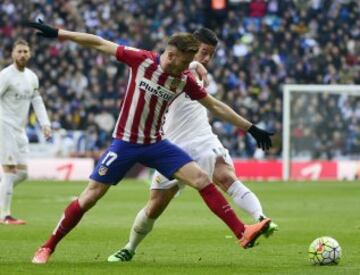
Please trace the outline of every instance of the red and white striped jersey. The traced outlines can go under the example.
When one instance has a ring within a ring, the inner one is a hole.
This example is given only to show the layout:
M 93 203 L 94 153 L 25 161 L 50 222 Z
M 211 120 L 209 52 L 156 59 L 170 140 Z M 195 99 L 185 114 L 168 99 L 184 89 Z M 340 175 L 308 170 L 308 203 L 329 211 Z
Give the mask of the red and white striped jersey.
M 174 99 L 183 92 L 187 93 L 191 99 L 196 100 L 200 99 L 206 96 L 206 92 L 196 81 L 189 71 L 184 72 L 181 76 L 177 77 L 171 76 L 163 71 L 159 63 L 159 55 L 156 53 L 125 46 L 119 46 L 116 53 L 116 58 L 129 66 L 130 70 L 126 92 L 120 108 L 120 113 L 112 137 L 133 143 L 144 144 L 154 143 L 162 140 L 161 126 L 164 114 L 167 108 Z

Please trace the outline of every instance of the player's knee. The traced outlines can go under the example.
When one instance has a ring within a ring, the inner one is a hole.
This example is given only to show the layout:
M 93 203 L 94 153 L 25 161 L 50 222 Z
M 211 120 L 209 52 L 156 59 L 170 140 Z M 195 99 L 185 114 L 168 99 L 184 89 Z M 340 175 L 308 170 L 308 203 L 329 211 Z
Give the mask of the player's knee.
M 6 173 L 11 173 L 15 174 L 16 172 L 16 166 L 14 165 L 3 165 L 3 172 Z
M 28 174 L 27 170 L 18 170 L 17 172 L 18 178 L 18 182 L 20 182 L 24 181 L 28 178 Z
M 79 203 L 81 208 L 86 211 L 93 207 L 96 203 L 98 200 L 98 198 L 91 193 L 82 193 L 79 198 Z
M 215 173 L 213 177 L 215 182 L 221 189 L 225 191 L 237 180 L 236 176 L 232 173 L 224 172 L 217 172 L 219 173 Z
M 200 190 L 209 184 L 211 181 L 208 175 L 203 170 L 199 170 L 199 172 L 197 174 L 196 178 L 194 178 L 192 184 L 196 189 Z

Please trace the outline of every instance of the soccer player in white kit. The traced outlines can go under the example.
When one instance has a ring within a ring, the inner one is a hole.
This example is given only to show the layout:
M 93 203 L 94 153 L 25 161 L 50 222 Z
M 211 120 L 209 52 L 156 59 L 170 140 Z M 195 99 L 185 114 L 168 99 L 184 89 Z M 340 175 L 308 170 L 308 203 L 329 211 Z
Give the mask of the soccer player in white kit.
M 163 129 L 166 138 L 186 151 L 207 173 L 213 179 L 214 183 L 230 196 L 238 207 L 246 212 L 253 217 L 256 222 L 265 218 L 260 202 L 255 194 L 248 189 L 236 176 L 232 160 L 227 149 L 222 144 L 218 138 L 213 132 L 209 122 L 206 108 L 196 101 L 192 101 L 184 92 L 172 103 L 168 109 Z M 137 214 L 131 230 L 128 243 L 121 249 L 108 258 L 109 261 L 130 261 L 134 255 L 137 247 L 152 229 L 156 220 L 166 208 L 169 203 L 175 195 L 181 189 L 186 185 L 176 180 L 169 180 L 157 171 L 153 175 L 150 190 L 151 188 L 150 198 L 146 206 Z M 206 70 L 201 64 L 205 66 L 209 63 L 215 51 L 218 41 L 216 34 L 212 31 L 206 28 L 199 28 L 194 34 L 201 43 L 199 50 L 189 68 L 195 76 L 197 71 Z M 272 221 L 264 234 L 267 238 L 279 227 Z
M 31 104 L 40 123 L 45 138 L 49 138 L 51 134 L 50 122 L 42 98 L 39 93 L 39 82 L 38 78 L 32 70 L 26 68 L 28 62 L 31 57 L 30 48 L 28 44 L 25 40 L 17 40 L 14 44 L 12 54 L 13 64 L 0 71 L 0 161 L 3 169 L 3 173 L 0 185 L 0 224 L 9 224 L 18 225 L 27 223 L 23 220 L 14 218 L 11 214 L 11 204 L 14 186 L 26 180 L 28 174 L 27 169 L 28 139 L 25 130 Z

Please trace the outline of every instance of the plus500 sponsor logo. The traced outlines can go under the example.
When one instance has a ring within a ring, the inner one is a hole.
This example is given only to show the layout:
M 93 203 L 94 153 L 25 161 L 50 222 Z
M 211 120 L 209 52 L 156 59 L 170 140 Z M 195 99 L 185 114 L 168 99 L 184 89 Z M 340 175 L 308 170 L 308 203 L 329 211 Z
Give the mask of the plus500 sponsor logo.
M 175 94 L 169 90 L 158 84 L 152 82 L 147 79 L 143 79 L 140 81 L 139 88 L 156 96 L 166 101 L 170 101 L 174 98 Z

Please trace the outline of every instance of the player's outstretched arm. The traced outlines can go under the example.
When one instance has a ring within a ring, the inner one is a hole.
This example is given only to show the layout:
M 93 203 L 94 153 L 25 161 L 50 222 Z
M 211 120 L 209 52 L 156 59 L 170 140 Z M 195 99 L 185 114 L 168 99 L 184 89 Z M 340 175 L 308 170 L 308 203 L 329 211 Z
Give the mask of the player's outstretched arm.
M 198 101 L 210 111 L 213 115 L 238 127 L 243 130 L 247 131 L 249 133 L 254 137 L 257 142 L 258 147 L 264 150 L 268 150 L 272 145 L 271 138 L 270 138 L 273 134 L 259 128 L 243 117 L 239 115 L 231 108 L 225 104 L 208 94 L 208 95 Z
M 74 32 L 56 28 L 46 24 L 40 20 L 37 22 L 23 22 L 23 26 L 33 28 L 38 30 L 37 35 L 48 38 L 59 38 L 65 40 L 69 40 L 74 42 L 82 46 L 95 49 L 115 56 L 118 45 L 110 41 L 104 39 L 98 36 L 91 34 L 79 32 Z

